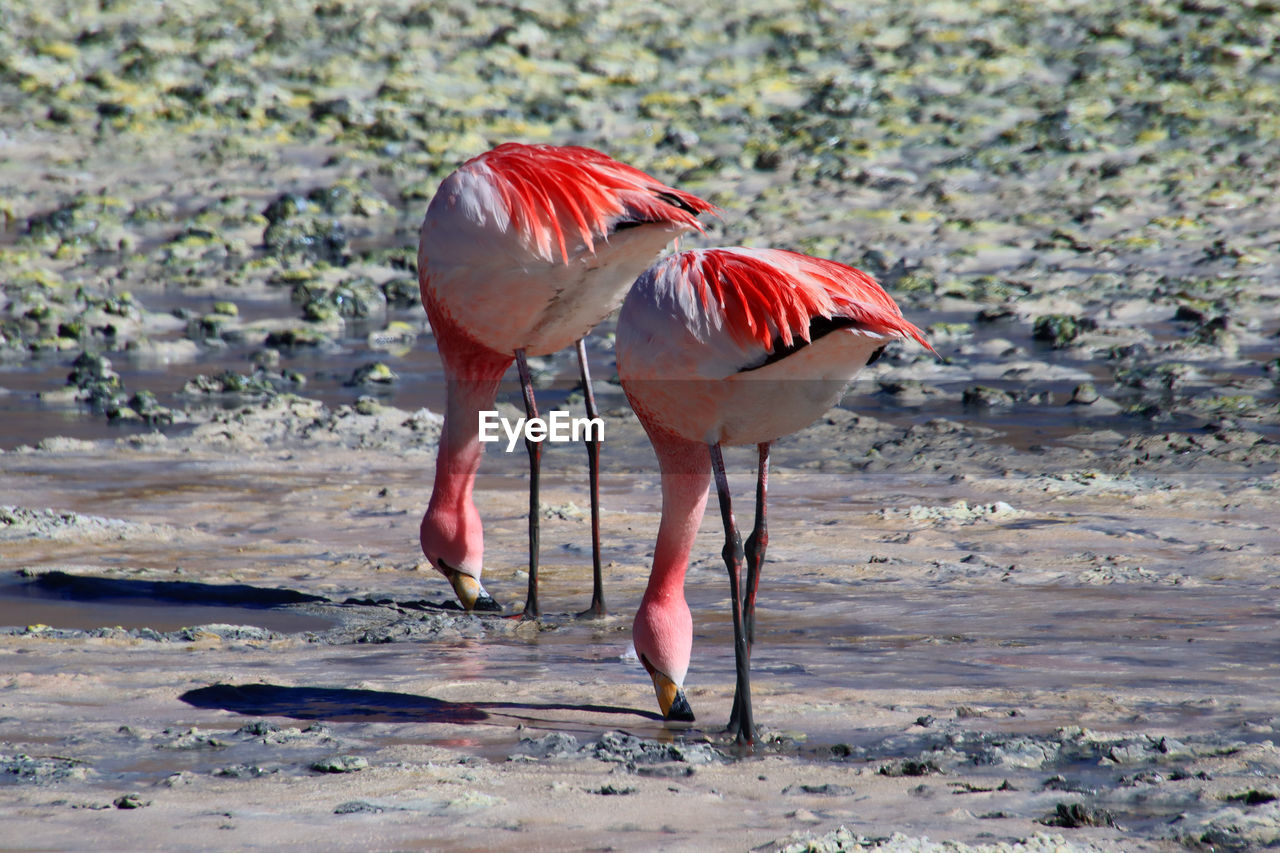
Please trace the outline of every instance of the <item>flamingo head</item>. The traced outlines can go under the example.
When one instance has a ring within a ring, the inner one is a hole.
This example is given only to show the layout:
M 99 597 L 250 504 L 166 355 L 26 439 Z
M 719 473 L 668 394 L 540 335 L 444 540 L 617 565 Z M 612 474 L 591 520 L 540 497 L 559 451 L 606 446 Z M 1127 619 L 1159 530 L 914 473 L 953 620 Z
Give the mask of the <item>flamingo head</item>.
M 433 566 L 449 580 L 461 605 L 468 611 L 500 611 L 501 607 L 486 591 L 480 581 L 483 564 L 483 536 L 480 518 L 474 506 L 468 503 L 454 511 L 447 512 L 433 500 L 420 524 L 420 542 L 424 554 Z
M 683 683 L 690 660 L 692 644 L 692 621 L 690 612 L 683 596 L 645 596 L 637 613 L 633 626 L 633 641 L 638 657 L 650 675 L 664 719 L 669 721 L 692 722 L 695 718 L 683 690 Z

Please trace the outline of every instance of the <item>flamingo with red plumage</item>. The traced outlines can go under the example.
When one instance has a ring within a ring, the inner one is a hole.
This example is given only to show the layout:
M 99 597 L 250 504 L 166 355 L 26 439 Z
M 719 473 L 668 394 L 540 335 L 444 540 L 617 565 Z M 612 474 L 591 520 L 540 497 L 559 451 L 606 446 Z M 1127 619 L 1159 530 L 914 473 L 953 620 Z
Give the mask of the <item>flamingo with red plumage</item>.
M 715 210 L 711 204 L 589 148 L 507 143 L 466 162 L 442 182 L 430 204 L 422 226 L 418 259 L 420 290 L 447 376 L 445 421 L 438 448 L 433 492 L 419 531 L 424 555 L 449 581 L 465 609 L 501 610 L 481 584 L 484 533 L 472 492 L 483 449 L 479 436 L 479 412 L 493 408 L 501 378 L 513 361 L 517 361 L 528 417 L 538 416 L 526 356 L 551 354 L 576 342 L 589 417 L 596 416 L 582 337 L 618 306 L 633 280 L 676 236 L 701 229 L 697 215 Z M 529 584 L 524 616 L 539 616 L 537 591 L 540 443 L 530 441 Z M 593 550 L 593 614 L 604 613 L 599 538 L 598 443 L 589 441 Z
M 849 381 L 894 339 L 911 338 L 932 351 L 919 330 L 904 318 L 896 303 L 870 276 L 842 264 L 781 250 L 733 248 L 685 251 L 659 260 L 632 285 L 619 317 L 616 345 L 618 372 L 627 397 L 650 437 L 661 469 L 662 509 L 652 571 L 632 629 L 636 652 L 651 677 L 665 719 L 689 721 L 694 717 L 683 689 L 692 650 L 692 619 L 684 594 L 684 579 L 714 472 L 726 540 L 723 553 L 729 571 L 734 630 L 736 684 L 729 729 L 742 744 L 756 739 L 750 694 L 749 667 L 757 589 L 767 546 L 766 501 L 769 449 L 772 441 L 808 426 L 838 401 Z M 733 514 L 721 446 L 756 444 L 759 456 L 755 524 L 744 549 Z

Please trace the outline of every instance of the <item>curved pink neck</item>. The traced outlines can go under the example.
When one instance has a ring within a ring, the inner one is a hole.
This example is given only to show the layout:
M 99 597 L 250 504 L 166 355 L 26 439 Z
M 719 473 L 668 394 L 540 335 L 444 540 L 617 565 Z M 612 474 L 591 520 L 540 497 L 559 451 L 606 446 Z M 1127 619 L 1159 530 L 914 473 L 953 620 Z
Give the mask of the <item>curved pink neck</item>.
M 683 600 L 683 586 L 691 551 L 704 513 L 710 480 L 710 461 L 707 447 L 704 443 L 687 440 L 656 428 L 649 431 L 661 469 L 662 511 L 652 570 L 642 603 L 658 604 L 664 600 Z
M 479 439 L 479 411 L 493 408 L 501 378 L 515 357 L 490 351 L 467 336 L 428 302 L 427 310 L 446 374 L 447 394 L 443 428 L 438 447 L 433 491 L 420 531 L 423 550 L 432 561 L 443 559 L 452 567 L 478 577 L 483 564 L 483 535 L 479 516 L 472 499 L 473 487 L 484 449 Z

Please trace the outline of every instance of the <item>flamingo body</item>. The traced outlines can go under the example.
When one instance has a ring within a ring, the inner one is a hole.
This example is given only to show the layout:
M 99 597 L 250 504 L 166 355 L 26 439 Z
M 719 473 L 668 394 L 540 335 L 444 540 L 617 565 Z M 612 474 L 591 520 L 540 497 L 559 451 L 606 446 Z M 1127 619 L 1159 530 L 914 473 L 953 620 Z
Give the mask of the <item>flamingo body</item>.
M 693 636 L 682 589 L 690 552 L 704 510 L 713 463 L 719 465 L 721 444 L 758 444 L 762 453 L 756 529 L 747 550 L 757 552 L 757 572 L 767 538 L 763 522 L 768 443 L 813 423 L 838 400 L 848 382 L 893 338 L 911 338 L 932 349 L 884 290 L 866 274 L 841 264 L 781 250 L 735 248 L 696 250 L 665 257 L 644 273 L 628 294 L 619 317 L 616 345 L 618 371 L 624 390 L 653 443 L 661 471 L 663 506 L 652 572 L 632 630 L 636 651 L 653 676 L 663 714 L 671 718 L 659 675 L 681 687 L 688 668 Z M 749 599 L 739 600 L 731 551 L 741 553 L 722 470 L 716 471 L 727 535 L 726 555 L 734 585 L 735 609 L 745 601 L 754 610 L 754 580 L 749 581 Z M 745 702 L 747 741 L 752 737 L 743 657 L 740 649 L 735 714 Z M 735 642 L 750 642 L 737 634 L 739 612 L 735 610 Z
M 466 162 L 440 184 L 423 221 L 418 257 L 420 291 L 444 367 L 447 385 L 445 421 L 438 449 L 434 489 L 420 528 L 420 545 L 431 564 L 449 579 L 468 610 L 481 598 L 492 604 L 479 582 L 483 567 L 483 527 L 471 493 L 481 457 L 478 412 L 493 408 L 501 378 L 515 359 L 554 352 L 578 340 L 619 305 L 631 281 L 675 235 L 701 228 L 696 215 L 715 210 L 712 205 L 588 148 L 507 143 Z M 536 584 L 537 518 L 530 511 L 530 605 Z M 536 498 L 537 463 L 531 446 L 531 504 Z M 532 387 L 526 382 L 527 405 L 532 405 Z
M 712 207 L 696 197 L 667 186 L 637 170 L 588 148 L 505 144 L 464 164 L 442 182 L 429 206 L 422 228 L 418 258 L 423 302 L 481 346 L 506 355 L 522 349 L 532 356 L 557 352 L 575 342 L 619 306 L 631 282 L 676 235 L 701 228 L 695 215 Z
M 877 350 L 897 336 L 925 341 L 876 282 L 853 267 L 776 249 L 714 249 L 684 252 L 655 263 L 634 285 L 619 320 L 616 347 L 619 371 L 632 406 L 644 422 L 693 441 L 734 445 L 767 442 L 805 427 L 837 402 L 845 387 Z M 814 321 L 828 321 L 823 328 L 849 322 L 815 338 Z

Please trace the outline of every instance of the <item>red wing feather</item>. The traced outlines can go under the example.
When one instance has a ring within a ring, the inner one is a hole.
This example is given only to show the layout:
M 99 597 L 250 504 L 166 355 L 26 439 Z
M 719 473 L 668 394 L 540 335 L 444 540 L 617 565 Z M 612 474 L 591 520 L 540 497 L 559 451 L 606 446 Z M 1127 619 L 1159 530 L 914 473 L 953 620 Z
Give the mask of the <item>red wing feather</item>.
M 713 298 L 723 316 L 727 330 L 741 345 L 755 345 L 770 351 L 778 340 L 785 346 L 791 346 L 797 337 L 808 342 L 810 322 L 815 318 L 848 318 L 867 331 L 897 337 L 910 337 L 932 351 L 919 329 L 904 318 L 897 304 L 871 277 L 861 271 L 840 263 L 782 250 L 732 249 L 711 249 L 681 254 L 683 277 L 698 290 L 704 311 Z
M 569 239 L 577 239 L 594 253 L 595 241 L 609 234 L 611 224 L 622 219 L 671 224 L 702 231 L 696 214 L 715 211 L 716 207 L 691 194 L 665 185 L 639 170 L 616 161 L 602 153 L 588 148 L 506 143 L 464 164 L 464 168 L 482 165 L 488 169 L 513 222 L 539 256 L 553 261 L 557 254 L 564 263 L 569 261 Z

